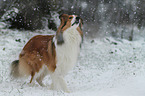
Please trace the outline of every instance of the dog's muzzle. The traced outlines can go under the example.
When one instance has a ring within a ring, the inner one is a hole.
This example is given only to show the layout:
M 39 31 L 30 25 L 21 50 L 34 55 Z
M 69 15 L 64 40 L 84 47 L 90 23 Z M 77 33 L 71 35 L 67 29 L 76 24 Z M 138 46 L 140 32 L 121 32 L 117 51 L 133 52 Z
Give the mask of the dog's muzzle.
M 80 19 L 80 17 L 76 17 L 76 21 L 71 25 L 73 26 L 74 24 L 78 24 Z

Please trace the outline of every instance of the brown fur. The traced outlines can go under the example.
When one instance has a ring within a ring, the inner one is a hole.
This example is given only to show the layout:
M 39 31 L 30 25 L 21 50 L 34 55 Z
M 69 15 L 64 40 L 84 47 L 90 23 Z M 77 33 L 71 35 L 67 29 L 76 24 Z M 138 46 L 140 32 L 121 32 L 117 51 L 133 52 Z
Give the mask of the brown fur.
M 29 41 L 25 46 L 23 49 L 23 50 L 19 57 L 20 63 L 19 62 L 20 66 L 19 68 L 22 69 L 22 68 L 26 70 L 23 70 L 28 73 L 26 74 L 31 74 L 32 78 L 30 82 L 31 84 L 34 74 L 35 76 L 35 72 L 40 72 L 38 71 L 42 68 L 43 64 L 45 64 L 51 72 L 55 72 L 54 71 L 56 67 L 56 56 L 55 47 L 53 41 L 53 37 L 55 36 L 51 35 L 53 36 L 43 35 L 45 36 L 41 35 L 37 35 L 39 36 L 36 36 L 29 40 Z
M 38 35 L 34 37 L 29 40 L 28 42 L 24 47 L 22 51 L 19 56 L 19 63 L 17 64 L 16 65 L 14 61 L 12 64 L 12 69 L 11 74 L 15 77 L 27 76 L 31 75 L 31 78 L 30 83 L 31 83 L 36 72 L 39 72 L 43 65 L 44 63 L 47 66 L 49 71 L 54 72 L 56 67 L 56 57 L 55 46 L 53 42 L 53 39 L 54 35 Z

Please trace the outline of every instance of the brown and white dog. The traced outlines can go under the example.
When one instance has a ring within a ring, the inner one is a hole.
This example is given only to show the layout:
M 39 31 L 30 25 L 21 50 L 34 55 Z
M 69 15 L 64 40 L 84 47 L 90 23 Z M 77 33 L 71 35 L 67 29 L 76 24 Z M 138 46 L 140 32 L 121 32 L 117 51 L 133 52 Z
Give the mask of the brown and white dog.
M 21 77 L 27 77 L 31 75 L 31 78 L 30 83 L 35 82 L 35 80 L 40 84 L 38 85 L 44 86 L 44 84 L 42 82 L 43 78 L 48 74 L 50 74 L 52 81 L 51 88 L 55 90 L 62 90 L 66 92 L 69 92 L 67 88 L 67 86 L 64 80 L 64 76 L 75 66 L 79 53 L 80 49 L 80 45 L 82 41 L 83 34 L 82 29 L 82 19 L 79 17 L 75 15 L 70 15 L 64 14 L 59 17 L 61 21 L 61 23 L 57 31 L 56 35 L 37 35 L 30 39 L 24 47 L 19 56 L 19 60 L 16 60 L 12 62 L 11 69 L 11 74 L 14 78 Z

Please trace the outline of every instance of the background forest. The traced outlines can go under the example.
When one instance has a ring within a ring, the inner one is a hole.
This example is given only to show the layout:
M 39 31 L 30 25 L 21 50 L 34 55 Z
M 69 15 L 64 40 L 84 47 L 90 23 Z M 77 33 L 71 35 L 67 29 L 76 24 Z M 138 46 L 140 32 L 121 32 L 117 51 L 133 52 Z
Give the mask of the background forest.
M 136 39 L 136 34 L 138 35 L 142 35 L 142 34 L 138 32 L 134 32 L 135 29 L 140 30 L 144 28 L 145 26 L 145 1 L 143 0 L 0 0 L 0 13 L 1 21 L 6 22 L 9 24 L 7 27 L 12 28 L 16 28 L 20 29 L 31 30 L 42 29 L 47 27 L 50 29 L 56 30 L 59 24 L 57 19 L 59 15 L 64 13 L 69 14 L 76 14 L 82 17 L 84 21 L 84 31 L 87 37 L 88 36 L 94 37 L 99 36 L 110 35 L 114 37 L 120 38 L 124 38 L 130 40 Z

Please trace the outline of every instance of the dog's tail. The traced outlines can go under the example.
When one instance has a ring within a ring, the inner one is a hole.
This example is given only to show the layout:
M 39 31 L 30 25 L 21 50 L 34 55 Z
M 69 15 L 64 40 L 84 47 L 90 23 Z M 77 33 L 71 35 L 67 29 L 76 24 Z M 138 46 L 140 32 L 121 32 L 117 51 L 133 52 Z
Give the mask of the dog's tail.
M 15 78 L 21 77 L 20 76 L 19 67 L 19 60 L 16 60 L 12 62 L 11 65 L 11 71 L 10 75 Z
M 11 65 L 11 73 L 10 74 L 13 78 L 17 78 L 26 77 L 30 76 L 31 72 L 30 65 L 26 63 L 22 60 L 21 59 L 21 63 L 19 60 L 16 60 L 12 62 Z

